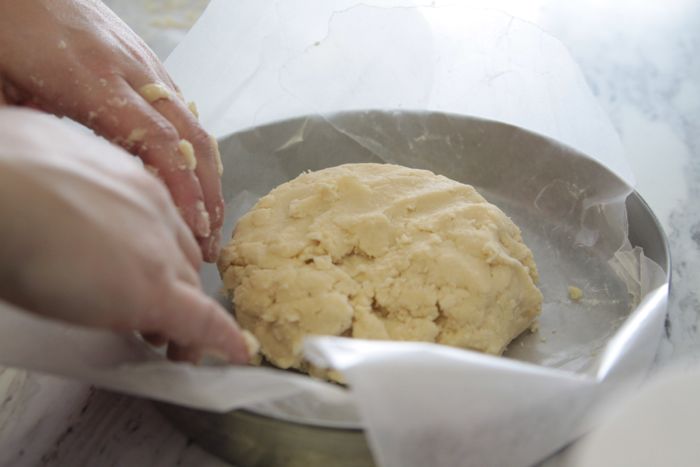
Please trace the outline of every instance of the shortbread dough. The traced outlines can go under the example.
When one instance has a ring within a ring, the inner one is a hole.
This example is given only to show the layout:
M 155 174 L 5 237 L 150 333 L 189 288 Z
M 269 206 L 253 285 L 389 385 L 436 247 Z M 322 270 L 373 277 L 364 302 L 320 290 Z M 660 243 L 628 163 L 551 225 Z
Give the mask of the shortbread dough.
M 497 207 L 489 203 L 472 187 L 426 171 L 385 164 L 350 164 L 304 174 L 275 188 L 239 220 L 230 243 L 224 248 L 218 264 L 226 288 L 231 292 L 238 322 L 258 338 L 263 356 L 277 367 L 309 370 L 302 356 L 302 341 L 307 335 L 333 335 L 359 338 L 433 342 L 500 355 L 512 339 L 536 323 L 543 297 L 536 286 L 538 275 L 532 253 L 522 240 L 519 228 Z

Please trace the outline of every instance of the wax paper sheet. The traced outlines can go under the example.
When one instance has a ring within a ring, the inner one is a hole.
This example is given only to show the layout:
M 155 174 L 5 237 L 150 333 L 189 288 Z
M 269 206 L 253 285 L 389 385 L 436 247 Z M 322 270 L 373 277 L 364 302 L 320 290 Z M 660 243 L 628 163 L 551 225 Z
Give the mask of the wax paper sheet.
M 495 360 L 462 352 L 458 354 L 433 346 L 376 343 L 323 338 L 309 343 L 308 351 L 316 363 L 342 370 L 348 381 L 379 465 L 528 465 L 565 444 L 586 428 L 577 421 L 598 395 L 614 384 L 639 377 L 655 351 L 663 316 L 665 274 L 628 243 L 624 201 L 634 182 L 613 129 L 591 96 L 578 69 L 559 42 L 528 23 L 498 11 L 432 3 L 423 7 L 409 7 L 416 2 L 268 2 L 256 3 L 213 2 L 202 19 L 170 58 L 167 65 L 188 96 L 200 103 L 204 125 L 222 139 L 222 152 L 231 168 L 223 178 L 229 210 L 225 234 L 261 194 L 302 172 L 352 161 L 383 161 L 430 169 L 476 186 L 517 221 L 540 266 L 545 303 L 539 333 L 523 336 L 511 345 L 505 356 L 539 366 L 495 365 Z M 256 405 L 256 410 L 279 418 L 333 420 L 336 406 L 306 407 L 312 402 L 300 393 L 295 398 Z M 553 138 L 601 162 L 620 177 L 614 177 L 587 162 L 573 158 L 571 149 L 540 141 L 507 126 L 412 111 L 412 109 L 482 117 L 516 125 Z M 569 284 L 583 288 L 586 299 L 574 305 L 565 294 Z M 216 272 L 211 270 L 208 282 L 217 288 Z M 356 422 L 345 413 L 342 422 Z M 234 137 L 227 135 L 257 126 Z M 541 373 L 540 365 L 556 370 Z
M 586 430 L 579 418 L 597 398 L 620 384 L 638 379 L 652 358 L 661 331 L 667 290 L 666 274 L 627 242 L 625 202 L 633 181 L 614 130 L 593 99 L 579 71 L 561 44 L 534 26 L 498 11 L 432 3 L 417 8 L 413 2 L 214 0 L 166 65 L 186 96 L 198 103 L 203 124 L 219 138 L 225 170 L 223 184 L 227 207 L 224 238 L 229 236 L 236 219 L 272 187 L 308 170 L 354 161 L 385 161 L 429 169 L 475 186 L 517 222 L 539 265 L 545 303 L 538 333 L 522 335 L 501 359 L 430 344 L 370 342 L 327 337 L 309 339 L 306 351 L 312 361 L 341 370 L 350 384 L 350 391 L 293 373 L 264 368 L 195 367 L 168 363 L 137 339 L 55 323 L 3 307 L 0 331 L 0 363 L 73 377 L 111 389 L 218 412 L 244 406 L 275 417 L 332 426 L 364 426 L 377 462 L 381 466 L 531 465 Z M 201 272 L 206 292 L 221 298 L 218 272 L 212 266 Z M 569 284 L 583 289 L 585 298 L 576 304 L 566 297 Z M 525 128 L 558 141 L 543 138 L 517 127 Z
M 483 117 L 511 123 L 557 139 L 601 161 L 628 182 L 634 181 L 617 134 L 590 92 L 579 69 L 561 43 L 532 24 L 495 9 L 469 7 L 474 1 L 352 0 L 312 1 L 241 0 L 234 2 L 212 1 L 199 22 L 165 62 L 186 95 L 202 108 L 202 122 L 218 137 L 266 122 L 299 115 L 368 108 L 401 109 L 431 109 Z

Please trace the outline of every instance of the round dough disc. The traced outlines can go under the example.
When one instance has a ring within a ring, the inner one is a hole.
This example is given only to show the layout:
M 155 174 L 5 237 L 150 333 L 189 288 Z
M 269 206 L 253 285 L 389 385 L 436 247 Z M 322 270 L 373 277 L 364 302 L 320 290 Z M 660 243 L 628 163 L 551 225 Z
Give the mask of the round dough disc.
M 489 203 L 472 187 L 429 172 L 394 165 L 369 163 L 343 165 L 301 175 L 275 188 L 239 220 L 230 243 L 224 248 L 218 264 L 226 287 L 231 293 L 240 326 L 251 331 L 260 341 L 262 353 L 274 366 L 309 370 L 302 357 L 302 339 L 308 335 L 331 335 L 370 339 L 427 341 L 500 355 L 512 339 L 533 325 L 541 310 L 542 296 L 536 285 L 538 277 L 532 253 L 522 240 L 519 228 L 497 207 Z

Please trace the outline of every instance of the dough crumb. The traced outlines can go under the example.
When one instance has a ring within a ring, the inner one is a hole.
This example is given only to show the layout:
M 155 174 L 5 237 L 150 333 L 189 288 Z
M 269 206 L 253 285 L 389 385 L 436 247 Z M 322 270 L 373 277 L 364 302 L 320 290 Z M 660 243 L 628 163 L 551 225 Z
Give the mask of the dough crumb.
M 67 47 L 67 45 L 65 41 L 60 39 L 57 45 L 59 49 L 66 49 Z
M 197 166 L 197 158 L 196 160 L 194 149 L 192 145 L 188 140 L 181 139 L 178 144 L 179 151 L 183 157 L 184 163 L 184 168 L 191 170 L 195 170 Z
M 130 133 L 126 140 L 126 144 L 132 146 L 136 143 L 143 141 L 147 133 L 147 130 L 140 128 L 134 128 Z
M 110 98 L 106 101 L 108 105 L 119 108 L 124 107 L 127 105 L 127 99 L 122 97 L 118 97 L 116 96 Z
M 569 298 L 573 301 L 579 301 L 583 296 L 583 291 L 579 288 L 575 286 L 568 286 L 568 294 Z
M 170 91 L 164 84 L 160 83 L 149 83 L 139 88 L 138 92 L 144 99 L 150 103 L 156 102 L 157 100 L 164 99 L 171 99 L 172 96 Z

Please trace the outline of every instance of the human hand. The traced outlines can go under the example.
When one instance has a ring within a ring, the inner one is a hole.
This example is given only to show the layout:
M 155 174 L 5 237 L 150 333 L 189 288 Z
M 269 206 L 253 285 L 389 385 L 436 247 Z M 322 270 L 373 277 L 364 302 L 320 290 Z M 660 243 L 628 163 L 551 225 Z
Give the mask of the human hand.
M 201 252 L 161 182 L 120 149 L 102 140 L 69 128 L 57 119 L 35 111 L 0 106 L 0 219 L 4 220 L 0 234 L 0 298 L 36 313 L 84 325 L 159 335 L 170 341 L 169 358 L 198 361 L 204 353 L 220 355 L 233 362 L 244 363 L 248 358 L 243 338 L 233 318 L 218 304 L 202 292 L 197 271 L 201 263 Z
M 65 115 L 91 128 L 97 133 L 140 157 L 165 182 L 176 205 L 199 242 L 205 260 L 214 261 L 218 254 L 219 231 L 223 221 L 223 204 L 220 181 L 221 164 L 216 143 L 200 126 L 159 60 L 137 35 L 99 0 L 32 0 L 22 1 L 0 0 L 0 101 L 37 108 L 58 115 Z

